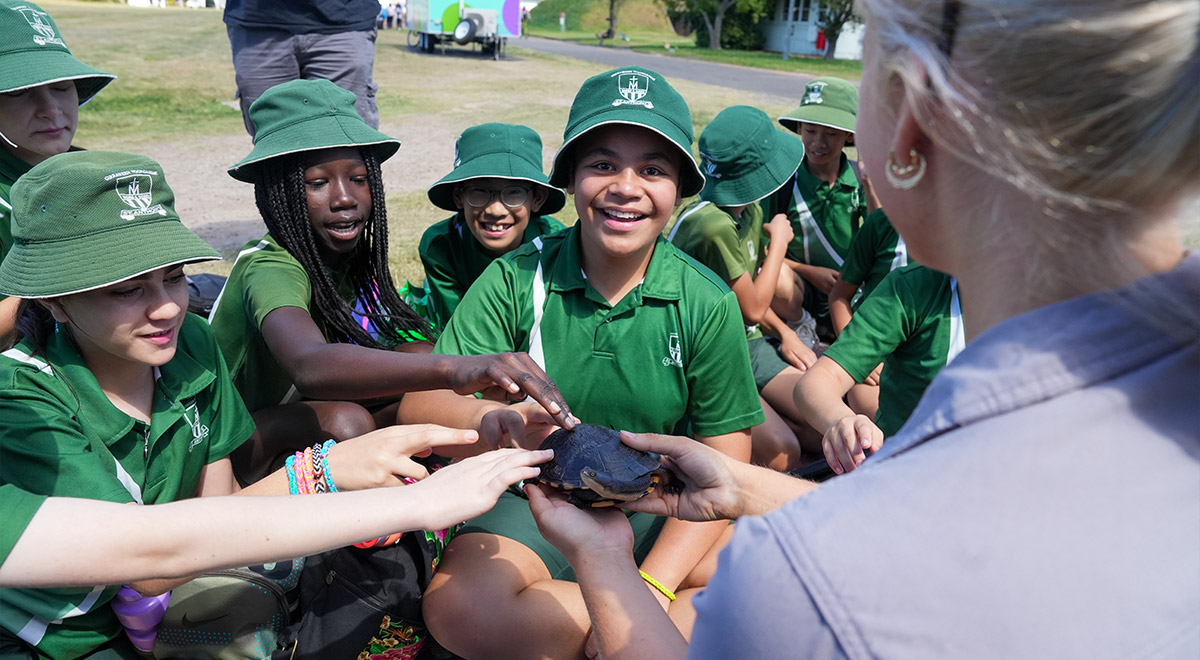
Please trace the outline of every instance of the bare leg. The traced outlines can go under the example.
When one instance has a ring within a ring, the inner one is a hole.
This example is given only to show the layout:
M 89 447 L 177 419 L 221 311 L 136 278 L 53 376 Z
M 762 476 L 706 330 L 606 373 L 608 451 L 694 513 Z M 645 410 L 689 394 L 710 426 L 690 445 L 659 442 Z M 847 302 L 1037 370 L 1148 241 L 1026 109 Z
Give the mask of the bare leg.
M 449 651 L 468 659 L 537 658 L 569 659 L 583 657 L 583 646 L 591 624 L 580 591 L 575 583 L 553 579 L 537 554 L 517 541 L 493 534 L 469 533 L 455 538 L 448 547 L 438 570 L 424 596 L 423 607 L 425 621 L 433 637 Z
M 786 471 L 799 459 L 800 446 L 794 433 L 786 422 L 767 400 L 760 398 L 766 421 L 751 428 L 751 439 L 752 445 L 751 462 L 779 471 Z
M 771 308 L 779 317 L 788 322 L 800 320 L 803 316 L 803 307 L 805 288 L 804 284 L 799 275 L 789 268 L 783 268 L 780 272 Z
M 376 426 L 371 414 L 358 403 L 340 401 L 306 401 L 261 409 L 252 413 L 257 429 L 249 440 L 231 454 L 235 474 L 244 485 L 253 483 L 281 467 L 288 455 L 328 439 L 345 440 L 374 430 Z
M 880 387 L 861 383 L 853 386 L 847 394 L 846 399 L 849 406 L 854 412 L 868 417 L 874 419 L 878 409 Z

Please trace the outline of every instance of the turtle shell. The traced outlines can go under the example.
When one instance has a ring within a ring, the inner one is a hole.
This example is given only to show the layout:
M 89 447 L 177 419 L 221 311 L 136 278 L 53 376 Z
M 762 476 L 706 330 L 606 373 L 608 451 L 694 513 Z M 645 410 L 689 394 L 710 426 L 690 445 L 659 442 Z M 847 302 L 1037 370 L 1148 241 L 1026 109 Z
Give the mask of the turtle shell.
M 551 460 L 541 465 L 541 475 L 532 482 L 548 485 L 565 491 L 569 501 L 581 508 L 608 506 L 637 499 L 651 493 L 658 484 L 671 482 L 673 475 L 660 465 L 659 455 L 635 449 L 621 442 L 617 431 L 590 424 L 577 424 L 574 430 L 559 429 L 549 435 L 541 445 L 540 449 L 553 449 L 555 453 Z

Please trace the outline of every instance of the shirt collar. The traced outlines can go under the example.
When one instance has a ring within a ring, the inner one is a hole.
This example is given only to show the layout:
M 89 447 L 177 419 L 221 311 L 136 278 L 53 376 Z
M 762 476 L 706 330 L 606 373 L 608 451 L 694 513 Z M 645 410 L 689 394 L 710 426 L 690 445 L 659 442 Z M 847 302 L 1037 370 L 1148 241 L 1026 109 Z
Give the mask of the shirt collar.
M 1124 288 L 1094 293 L 1049 305 L 1003 321 L 977 337 L 932 381 L 906 426 L 880 450 L 880 459 L 905 451 L 950 430 L 1025 407 L 1110 380 L 1194 343 L 1200 334 L 1200 311 L 1180 301 L 1196 300 L 1200 289 L 1200 254 L 1190 253 L 1176 268 L 1141 279 Z
M 22 175 L 29 171 L 33 166 L 11 154 L 6 149 L 0 148 L 0 185 L 7 189 Z
M 859 184 L 858 179 L 844 152 L 840 158 L 839 174 L 836 180 L 837 184 L 844 187 L 857 188 Z M 813 175 L 803 161 L 797 171 L 797 177 L 803 188 L 816 189 L 823 186 L 829 188 L 828 184 Z
M 104 393 L 95 377 L 88 368 L 74 343 L 65 332 L 59 329 L 48 338 L 45 354 L 46 358 L 69 384 L 77 396 L 82 410 L 105 411 L 100 416 L 89 415 L 87 419 L 81 421 L 87 425 L 90 432 L 104 438 L 106 443 L 114 442 L 125 435 L 133 427 L 134 419 L 116 408 Z M 202 391 L 215 380 L 215 373 L 182 350 L 180 346 L 172 360 L 160 368 L 155 399 L 156 413 L 160 402 L 159 394 L 172 402 L 194 396 Z M 201 321 L 188 318 L 184 324 Z M 181 325 L 180 333 L 182 342 L 183 329 Z
M 684 264 L 671 244 L 660 235 L 656 240 L 654 250 L 642 281 L 635 289 L 639 297 L 647 297 L 665 300 L 680 300 Z M 560 292 L 587 288 L 587 283 L 582 271 L 581 258 L 580 226 L 578 222 L 562 233 L 563 245 L 555 256 L 555 261 L 551 266 L 550 289 Z

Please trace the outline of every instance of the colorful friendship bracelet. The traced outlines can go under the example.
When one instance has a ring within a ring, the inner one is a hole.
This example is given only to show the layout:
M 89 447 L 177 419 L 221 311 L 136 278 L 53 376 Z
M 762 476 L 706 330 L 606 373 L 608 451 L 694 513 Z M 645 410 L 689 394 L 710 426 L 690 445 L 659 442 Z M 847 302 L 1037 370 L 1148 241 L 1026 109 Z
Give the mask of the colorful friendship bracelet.
M 321 457 L 321 462 L 323 478 L 329 492 L 338 492 L 329 467 L 328 456 L 328 452 L 336 443 L 334 439 L 329 439 L 320 447 Z
M 647 573 L 645 571 L 639 570 L 640 576 L 649 584 L 669 599 L 669 601 L 676 601 L 676 595 L 670 590 Z

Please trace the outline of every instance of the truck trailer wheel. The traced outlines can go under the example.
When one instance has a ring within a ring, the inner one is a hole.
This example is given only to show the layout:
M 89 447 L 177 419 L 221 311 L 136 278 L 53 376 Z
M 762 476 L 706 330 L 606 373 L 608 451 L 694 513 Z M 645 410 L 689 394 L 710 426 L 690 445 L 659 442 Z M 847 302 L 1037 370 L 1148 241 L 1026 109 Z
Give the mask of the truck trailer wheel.
M 467 16 L 461 20 L 455 27 L 453 33 L 454 41 L 460 45 L 465 45 L 473 40 L 479 29 L 479 23 L 477 18 L 473 16 Z

